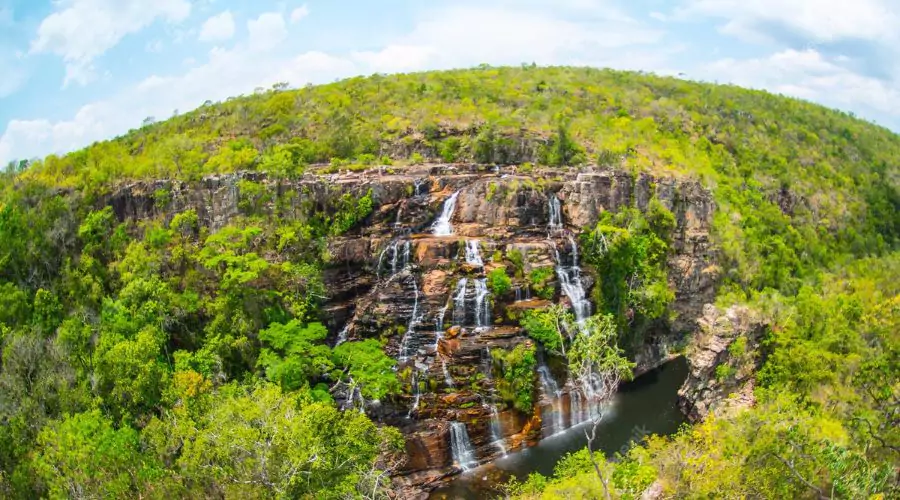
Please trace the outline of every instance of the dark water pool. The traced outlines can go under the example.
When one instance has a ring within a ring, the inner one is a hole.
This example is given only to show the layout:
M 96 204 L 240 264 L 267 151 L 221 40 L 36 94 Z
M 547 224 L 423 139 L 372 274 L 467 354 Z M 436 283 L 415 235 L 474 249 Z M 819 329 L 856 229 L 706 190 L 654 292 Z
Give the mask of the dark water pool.
M 666 435 L 674 433 L 685 420 L 677 406 L 677 392 L 687 375 L 688 368 L 684 358 L 678 358 L 621 387 L 619 392 L 605 407 L 602 421 L 598 427 L 595 445 L 609 456 L 628 449 L 633 441 L 637 441 L 650 434 Z M 429 498 L 438 500 L 475 499 L 492 498 L 496 496 L 495 487 L 511 477 L 523 479 L 533 472 L 550 475 L 558 461 L 567 453 L 580 450 L 586 446 L 584 430 L 588 424 L 582 424 L 557 435 L 544 439 L 536 446 L 513 453 L 490 464 L 460 475 L 450 484 L 433 492 Z

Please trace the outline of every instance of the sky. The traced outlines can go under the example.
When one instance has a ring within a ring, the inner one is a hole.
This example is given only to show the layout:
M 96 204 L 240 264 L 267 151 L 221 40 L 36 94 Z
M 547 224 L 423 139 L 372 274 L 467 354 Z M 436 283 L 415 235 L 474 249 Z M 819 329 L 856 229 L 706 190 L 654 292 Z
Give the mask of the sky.
M 332 81 L 350 76 L 491 65 L 575 65 L 637 70 L 704 81 L 736 84 L 802 98 L 849 112 L 900 132 L 900 0 L 547 0 L 252 0 L 0 0 L 0 166 L 10 161 L 68 152 L 138 127 L 147 116 L 162 119 L 197 107 L 207 100 L 219 101 L 283 81 L 295 86 Z

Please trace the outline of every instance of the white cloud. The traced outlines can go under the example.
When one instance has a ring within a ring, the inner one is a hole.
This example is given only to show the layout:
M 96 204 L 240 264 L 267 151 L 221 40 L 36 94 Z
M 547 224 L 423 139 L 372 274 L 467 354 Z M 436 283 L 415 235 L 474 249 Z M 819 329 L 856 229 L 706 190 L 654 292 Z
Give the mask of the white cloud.
M 291 24 L 295 24 L 299 22 L 308 16 L 310 12 L 308 6 L 305 4 L 291 11 L 290 20 Z
M 275 47 L 287 37 L 287 31 L 284 19 L 280 13 L 274 12 L 262 13 L 256 20 L 249 20 L 247 24 L 248 28 L 250 45 L 259 49 L 270 49 Z
M 729 58 L 713 62 L 701 70 L 701 77 L 710 80 L 728 81 L 743 86 L 761 89 L 823 103 L 846 110 L 869 110 L 868 116 L 900 116 L 900 88 L 895 84 L 857 74 L 831 61 L 818 52 L 811 49 L 800 51 L 791 49 L 778 52 L 767 57 L 741 60 Z
M 172 22 L 180 22 L 189 16 L 191 6 L 187 0 L 64 0 L 56 4 L 57 10 L 42 20 L 31 46 L 32 53 L 51 53 L 60 56 L 66 64 L 66 74 L 64 86 L 72 82 L 84 84 L 93 78 L 94 71 L 92 63 L 95 59 L 117 44 L 126 35 L 138 32 L 159 18 Z
M 206 20 L 202 26 L 199 36 L 199 40 L 205 42 L 215 42 L 227 40 L 233 37 L 235 32 L 235 25 L 233 17 L 230 11 L 225 11 Z
M 761 37 L 771 38 L 774 30 L 788 28 L 794 35 L 810 39 L 814 42 L 829 42 L 844 39 L 879 40 L 883 41 L 896 40 L 900 20 L 895 8 L 890 7 L 894 0 L 856 0 L 852 2 L 838 0 L 686 0 L 686 6 L 679 12 L 681 16 L 706 15 L 725 19 L 726 23 L 722 28 L 723 32 L 744 37 L 754 42 Z

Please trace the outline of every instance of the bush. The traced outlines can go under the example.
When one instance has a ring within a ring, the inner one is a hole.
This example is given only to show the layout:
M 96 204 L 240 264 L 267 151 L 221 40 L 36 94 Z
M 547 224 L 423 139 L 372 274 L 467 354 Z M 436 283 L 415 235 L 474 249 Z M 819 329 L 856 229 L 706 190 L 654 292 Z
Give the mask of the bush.
M 512 282 L 506 273 L 506 266 L 496 268 L 489 272 L 487 276 L 487 282 L 489 287 L 494 295 L 499 296 L 505 295 L 512 288 Z

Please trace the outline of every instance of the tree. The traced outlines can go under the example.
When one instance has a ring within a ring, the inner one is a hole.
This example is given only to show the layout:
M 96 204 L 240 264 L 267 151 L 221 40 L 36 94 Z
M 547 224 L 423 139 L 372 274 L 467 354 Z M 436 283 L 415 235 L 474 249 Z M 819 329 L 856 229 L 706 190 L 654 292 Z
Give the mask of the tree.
M 262 349 L 257 364 L 264 369 L 268 379 L 280 385 L 283 391 L 292 391 L 309 384 L 309 382 L 332 370 L 334 366 L 331 357 L 331 350 L 322 343 L 328 334 L 327 328 L 320 323 L 301 324 L 297 319 L 285 324 L 272 324 L 267 329 L 260 331 L 259 339 L 269 346 Z
M 336 367 L 335 377 L 348 385 L 351 393 L 355 390 L 359 390 L 362 396 L 367 399 L 381 399 L 400 390 L 400 382 L 394 369 L 395 360 L 386 355 L 380 343 L 372 338 L 357 342 L 346 342 L 336 347 L 333 352 L 334 363 Z
M 377 427 L 359 412 L 340 412 L 328 403 L 314 402 L 304 390 L 286 395 L 277 386 L 262 383 L 252 387 L 230 384 L 219 389 L 205 414 L 194 420 L 177 408 L 162 419 L 154 419 L 143 433 L 144 441 L 164 460 L 175 464 L 192 496 L 220 496 L 239 498 L 261 498 L 266 497 L 339 499 L 358 495 L 359 484 L 382 491 L 387 484 L 380 480 L 373 484 L 370 473 L 380 454 L 395 453 L 401 441 L 397 430 Z
M 97 410 L 91 412 L 79 413 L 50 424 L 38 436 L 34 455 L 29 466 L 45 486 L 47 495 L 53 498 L 114 498 L 137 497 L 148 488 L 159 472 L 158 466 L 141 453 L 139 434 L 128 426 L 116 430 L 111 422 Z

